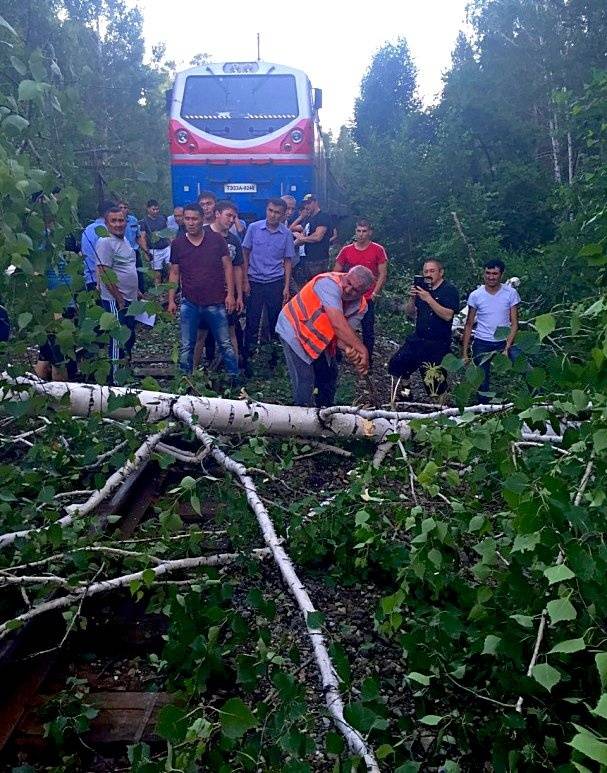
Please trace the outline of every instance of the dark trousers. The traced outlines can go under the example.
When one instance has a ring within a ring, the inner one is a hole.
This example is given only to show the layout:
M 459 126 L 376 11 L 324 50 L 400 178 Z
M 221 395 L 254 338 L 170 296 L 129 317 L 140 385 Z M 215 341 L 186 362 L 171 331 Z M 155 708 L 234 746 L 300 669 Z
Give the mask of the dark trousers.
M 397 377 L 408 378 L 417 370 L 421 370 L 424 386 L 428 394 L 443 394 L 447 388 L 447 373 L 440 367 L 438 379 L 425 378 L 430 367 L 436 367 L 450 350 L 451 341 L 435 341 L 421 338 L 414 334 L 407 337 L 403 345 L 392 357 L 389 362 L 388 367 L 390 374 Z
M 291 383 L 293 396 L 293 404 L 307 407 L 311 407 L 315 404 L 319 408 L 333 405 L 337 386 L 338 374 L 338 363 L 335 357 L 328 357 L 324 351 L 318 358 L 310 364 L 300 358 L 286 342 L 282 341 L 288 371 Z
M 114 337 L 110 337 L 108 349 L 108 354 L 111 365 L 108 380 L 109 385 L 114 384 L 119 361 L 129 357 L 135 342 L 135 327 L 136 323 L 135 316 L 127 314 L 131 302 L 127 302 L 125 308 L 119 309 L 116 302 L 113 298 L 112 300 L 100 300 L 104 310 L 113 314 L 118 320 L 121 326 L 126 327 L 129 332 L 128 338 L 124 341 L 120 341 Z
M 361 332 L 363 342 L 369 353 L 369 365 L 371 363 L 375 339 L 374 333 L 375 313 L 375 303 L 371 300 L 367 300 L 367 310 L 361 321 Z
M 309 281 L 319 274 L 327 272 L 329 262 L 328 258 L 313 261 L 302 258 L 295 268 L 295 280 L 300 289 Z
M 472 344 L 473 363 L 483 369 L 484 374 L 484 378 L 477 394 L 478 403 L 485 403 L 489 402 L 489 398 L 485 393 L 489 392 L 491 361 L 496 352 L 503 352 L 505 348 L 505 341 L 498 341 L 492 342 L 474 338 Z M 513 345 L 509 350 L 508 355 L 509 359 L 513 362 L 521 353 L 520 349 Z
M 258 339 L 261 320 L 264 307 L 267 311 L 268 323 L 271 337 L 275 339 L 275 329 L 279 315 L 283 305 L 284 277 L 274 281 L 265 283 L 250 281 L 251 290 L 246 304 L 246 325 L 244 339 L 244 347 L 243 356 L 245 360 L 249 358 L 256 347 Z
M 143 263 L 141 255 L 139 249 L 135 249 L 136 261 L 137 274 L 138 280 L 138 288 L 142 295 L 145 291 L 145 279 Z
M 338 362 L 336 357 L 328 356 L 324 351 L 317 359 L 313 361 L 314 377 L 314 382 L 316 390 L 315 399 L 315 403 L 317 408 L 332 406 L 334 403 L 338 380 Z

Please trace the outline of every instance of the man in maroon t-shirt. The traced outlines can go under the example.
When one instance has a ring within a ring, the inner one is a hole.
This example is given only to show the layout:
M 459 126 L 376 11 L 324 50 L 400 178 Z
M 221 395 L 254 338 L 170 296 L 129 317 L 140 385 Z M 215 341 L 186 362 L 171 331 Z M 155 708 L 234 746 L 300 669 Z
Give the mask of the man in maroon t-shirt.
M 357 220 L 354 243 L 344 246 L 337 256 L 334 270 L 340 272 L 346 272 L 355 265 L 363 265 L 371 270 L 376 280 L 375 284 L 365 295 L 368 307 L 361 324 L 362 339 L 369 352 L 369 361 L 371 361 L 374 345 L 375 300 L 385 284 L 387 277 L 387 255 L 383 246 L 372 241 L 373 229 L 369 220 L 361 218 Z
M 191 373 L 193 369 L 193 355 L 200 321 L 205 320 L 221 351 L 225 369 L 235 384 L 239 377 L 238 361 L 229 336 L 227 313 L 233 312 L 235 308 L 234 274 L 228 245 L 222 235 L 210 229 L 203 229 L 203 214 L 197 203 L 184 207 L 185 235 L 177 237 L 171 244 L 170 270 L 169 281 L 173 286 L 168 293 L 168 312 L 176 315 L 175 289 L 181 283 L 181 305 L 180 312 L 181 346 L 179 364 L 182 372 Z

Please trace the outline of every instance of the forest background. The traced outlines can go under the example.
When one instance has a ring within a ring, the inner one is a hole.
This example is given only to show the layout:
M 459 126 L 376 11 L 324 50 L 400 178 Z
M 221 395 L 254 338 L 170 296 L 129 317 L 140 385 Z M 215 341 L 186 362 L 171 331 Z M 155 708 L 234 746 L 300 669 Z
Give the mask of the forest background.
M 428 763 L 452 772 L 490 761 L 494 770 L 590 770 L 607 763 L 607 654 L 605 646 L 607 548 L 604 544 L 607 460 L 607 305 L 604 288 L 607 259 L 607 73 L 606 69 L 607 9 L 601 0 L 478 0 L 470 4 L 471 39 L 460 35 L 438 104 L 423 110 L 415 92 L 415 67 L 403 38 L 380 48 L 363 79 L 353 121 L 329 146 L 336 193 L 351 214 L 370 216 L 392 259 L 391 290 L 401 292 L 424 256 L 439 255 L 463 293 L 478 284 L 483 259 L 500 256 L 522 280 L 525 351 L 534 355 L 532 372 L 511 387 L 512 406 L 502 414 L 433 427 L 421 421 L 404 456 L 374 471 L 364 457 L 318 520 L 304 521 L 318 492 L 286 497 L 274 516 L 294 518 L 290 549 L 301 567 L 322 566 L 334 583 L 376 585 L 380 597 L 372 620 L 377 634 L 399 650 L 412 709 L 396 715 L 378 680 L 360 682 L 347 699 L 346 717 L 371 741 L 387 768 L 409 773 Z M 79 322 L 53 319 L 67 301 L 62 289 L 46 292 L 45 268 L 55 260 L 66 236 L 90 220 L 101 193 L 126 196 L 137 213 L 151 193 L 169 205 L 164 100 L 173 69 L 160 48 L 146 64 L 140 12 L 117 0 L 0 0 L 0 294 L 16 327 L 8 349 L 11 376 L 21 376 L 26 350 L 54 331 L 65 352 L 93 343 L 100 311 L 78 286 L 82 261 L 75 256 L 70 264 L 79 300 Z M 3 404 L 9 426 L 35 440 L 3 447 L 0 514 L 5 530 L 44 523 L 43 534 L 3 554 L 4 568 L 45 559 L 50 543 L 71 583 L 87 583 L 101 570 L 93 560 L 70 563 L 66 556 L 92 539 L 84 527 L 61 530 L 55 497 L 62 486 L 96 488 L 136 450 L 140 437 L 126 432 L 117 453 L 93 416 L 77 423 L 33 393 L 28 400 Z M 155 771 L 172 760 L 171 744 L 178 744 L 181 768 L 190 771 L 207 752 L 231 770 L 235 760 L 262 754 L 280 770 L 305 771 L 312 745 L 293 706 L 293 679 L 276 679 L 278 664 L 262 661 L 237 686 L 248 702 L 259 671 L 274 678 L 279 701 L 290 701 L 288 720 L 274 718 L 276 743 L 272 747 L 257 726 L 264 700 L 240 711 L 238 729 L 220 727 L 215 714 L 185 716 L 177 706 L 160 733 L 168 745 L 166 761 L 149 761 L 142 746 L 131 752 L 134 770 Z M 240 652 L 215 648 L 219 631 L 194 593 L 171 598 L 171 641 L 191 653 L 180 611 L 186 604 L 213 655 L 244 674 Z M 239 458 L 282 475 L 291 457 L 261 437 L 244 438 Z M 184 678 L 181 668 L 207 669 L 210 656 L 185 664 L 168 646 L 164 667 L 194 702 L 207 686 Z M 240 547 L 246 508 L 238 490 L 225 486 L 222 493 L 241 520 L 224 524 Z M 463 379 L 454 400 L 463 405 L 474 391 L 477 373 L 453 356 L 449 364 Z M 519 445 L 522 428 L 559 433 L 559 448 Z M 187 477 L 176 493 L 199 503 L 209 482 Z M 161 515 L 160 541 L 181 527 L 173 501 Z M 47 440 L 28 429 L 40 413 L 51 416 Z M 51 218 L 56 249 L 39 249 Z M 353 683 L 342 651 L 340 673 L 346 691 Z M 333 733 L 328 754 L 344 757 Z M 18 611 L 11 597 L 2 608 L 9 618 Z M 216 598 L 216 607 L 231 616 L 228 599 Z M 36 589 L 36 601 L 48 597 L 53 585 Z M 1 626 L 3 635 L 20 624 L 11 618 Z M 43 205 L 31 197 L 44 191 Z
M 511 272 L 533 279 L 525 297 L 535 310 L 584 293 L 591 278 L 575 260 L 576 221 L 587 205 L 578 194 L 599 148 L 587 148 L 588 114 L 574 106 L 592 83 L 596 92 L 604 75 L 606 11 L 602 3 L 590 0 L 535 2 L 483 0 L 469 4 L 472 39 L 459 36 L 439 103 L 424 110 L 416 92 L 416 70 L 403 37 L 377 51 L 363 80 L 351 126 L 344 126 L 336 139 L 328 137 L 334 192 L 342 211 L 372 219 L 394 262 L 411 272 L 423 257 L 433 253 L 447 261 L 449 273 L 467 290 L 482 258 L 503 257 Z M 154 49 L 151 62 L 145 63 L 141 13 L 120 0 L 47 0 L 14 4 L 2 0 L 0 13 L 19 35 L 14 39 L 4 27 L 1 65 L 5 142 L 54 178 L 51 185 L 69 189 L 80 223 L 90 221 L 103 194 L 126 196 L 135 212 L 142 213 L 145 200 L 152 194 L 171 207 L 164 93 L 170 87 L 175 64 L 164 60 L 162 46 Z M 352 221 L 343 222 L 342 239 L 348 239 Z M 454 222 L 455 211 L 468 245 Z

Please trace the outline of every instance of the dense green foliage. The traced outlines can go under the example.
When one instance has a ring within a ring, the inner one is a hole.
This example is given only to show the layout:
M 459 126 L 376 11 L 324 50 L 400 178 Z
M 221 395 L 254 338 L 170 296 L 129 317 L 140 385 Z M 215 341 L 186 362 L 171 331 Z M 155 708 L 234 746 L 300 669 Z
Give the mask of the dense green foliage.
M 18 135 L 18 156 L 26 154 L 53 177 L 51 187 L 75 186 L 79 194 L 78 205 L 84 219 L 94 215 L 100 200 L 109 196 L 128 196 L 134 209 L 141 208 L 152 191 L 160 199 L 168 195 L 168 163 L 164 98 L 164 89 L 169 86 L 169 72 L 160 62 L 160 50 L 153 66 L 145 64 L 141 13 L 122 0 L 28 0 L 20 3 L 0 2 L 0 13 L 19 36 L 12 36 L 3 28 L 3 43 L 0 47 L 0 90 L 5 99 L 12 97 L 17 101 L 8 105 L 19 118 L 11 119 L 12 130 Z
M 469 10 L 472 38 L 460 35 L 452 57 L 452 66 L 444 77 L 444 90 L 439 103 L 425 111 L 415 99 L 415 67 L 404 41 L 386 45 L 376 54 L 362 84 L 352 127 L 344 128 L 332 152 L 333 170 L 354 213 L 370 216 L 376 226 L 376 237 L 385 242 L 393 259 L 411 274 L 423 256 L 435 255 L 445 260 L 450 274 L 466 292 L 478 281 L 478 266 L 489 257 L 504 257 L 511 273 L 524 277 L 526 301 L 533 303 L 541 295 L 537 308 L 578 297 L 592 288 L 592 277 L 574 256 L 581 241 L 574 242 L 586 215 L 585 179 L 595 161 L 585 150 L 586 111 L 571 108 L 584 95 L 584 87 L 604 77 L 607 10 L 600 0 L 577 2 L 530 2 L 526 0 L 475 0 Z M 457 229 L 451 212 L 457 213 L 468 246 Z M 559 281 L 564 270 L 573 281 Z

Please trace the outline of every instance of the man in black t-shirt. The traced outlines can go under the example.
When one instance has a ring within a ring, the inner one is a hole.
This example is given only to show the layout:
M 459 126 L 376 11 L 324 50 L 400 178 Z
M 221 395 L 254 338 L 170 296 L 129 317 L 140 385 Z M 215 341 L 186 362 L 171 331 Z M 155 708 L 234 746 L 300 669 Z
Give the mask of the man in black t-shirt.
M 159 233 L 167 231 L 167 218 L 160 213 L 160 207 L 157 199 L 149 199 L 146 205 L 146 216 L 140 221 L 141 237 L 141 246 L 148 258 L 154 271 L 154 281 L 156 286 L 161 284 L 164 270 L 168 268 L 170 261 L 170 239 Z
M 454 314 L 459 311 L 459 295 L 457 289 L 444 279 L 444 268 L 441 262 L 435 259 L 430 259 L 424 263 L 423 274 L 426 284 L 426 289 L 412 285 L 409 299 L 405 308 L 406 315 L 416 321 L 415 333 L 408 336 L 402 346 L 391 359 L 388 366 L 390 374 L 397 377 L 408 379 L 415 370 L 421 369 L 424 385 L 428 393 L 434 395 L 443 394 L 447 387 L 447 375 L 444 369 L 437 367 L 451 348 L 451 331 Z
M 303 199 L 306 223 L 302 234 L 295 234 L 295 249 L 303 245 L 306 253 L 302 258 L 299 269 L 300 280 L 305 284 L 318 274 L 328 271 L 330 239 L 332 235 L 332 224 L 330 215 L 321 211 L 317 197 L 313 194 L 307 194 Z

